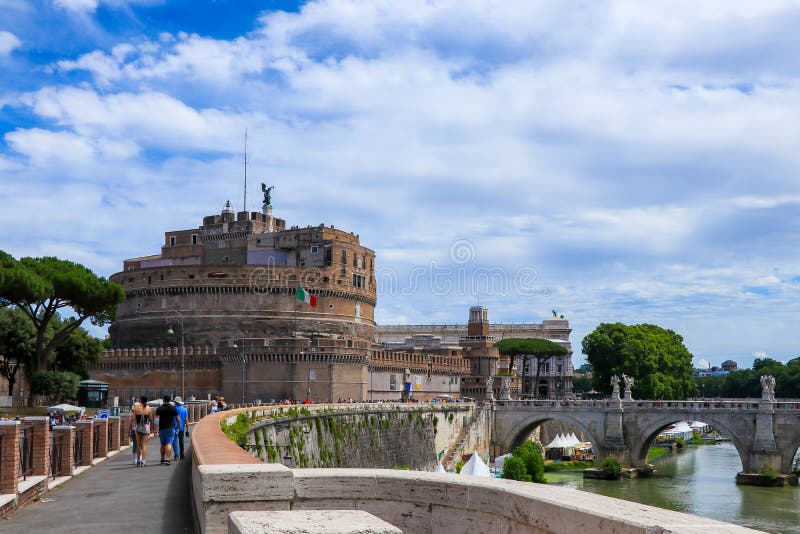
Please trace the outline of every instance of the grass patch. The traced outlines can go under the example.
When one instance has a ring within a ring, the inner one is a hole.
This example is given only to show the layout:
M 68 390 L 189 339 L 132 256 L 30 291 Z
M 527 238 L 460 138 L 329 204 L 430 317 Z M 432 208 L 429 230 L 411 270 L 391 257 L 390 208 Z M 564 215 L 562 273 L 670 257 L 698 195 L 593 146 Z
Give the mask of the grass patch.
M 564 471 L 581 471 L 588 468 L 594 467 L 595 463 L 594 461 L 567 461 L 565 462 L 554 462 L 546 463 L 544 467 L 545 472 Z
M 658 458 L 668 453 L 670 449 L 663 447 L 656 447 L 652 448 L 648 451 L 647 459 L 648 464 L 649 463 Z

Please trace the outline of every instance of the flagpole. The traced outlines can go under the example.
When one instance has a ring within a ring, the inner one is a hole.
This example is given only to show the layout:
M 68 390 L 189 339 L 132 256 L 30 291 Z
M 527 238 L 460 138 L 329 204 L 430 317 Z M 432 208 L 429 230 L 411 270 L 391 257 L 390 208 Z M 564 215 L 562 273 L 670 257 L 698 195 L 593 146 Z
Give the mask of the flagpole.
M 297 313 L 298 301 L 299 299 L 297 290 L 296 288 L 296 293 L 294 301 L 294 335 L 296 338 L 297 334 Z

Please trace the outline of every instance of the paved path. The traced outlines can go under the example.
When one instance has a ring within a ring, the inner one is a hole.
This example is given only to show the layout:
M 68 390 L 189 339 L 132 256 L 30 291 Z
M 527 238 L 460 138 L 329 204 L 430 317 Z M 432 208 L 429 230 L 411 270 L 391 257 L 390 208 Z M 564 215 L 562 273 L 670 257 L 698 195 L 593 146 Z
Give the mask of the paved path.
M 43 501 L 30 504 L 6 519 L 0 519 L 0 533 L 52 534 L 71 533 L 153 534 L 160 533 L 190 534 L 194 532 L 189 491 L 190 486 L 191 454 L 186 450 L 186 460 L 174 462 L 169 466 L 160 465 L 159 443 L 157 437 L 149 441 L 146 468 L 137 468 L 132 462 L 131 448 L 127 449 L 88 470 L 79 476 L 65 482 L 62 487 L 46 494 Z M 188 437 L 185 448 L 189 449 Z

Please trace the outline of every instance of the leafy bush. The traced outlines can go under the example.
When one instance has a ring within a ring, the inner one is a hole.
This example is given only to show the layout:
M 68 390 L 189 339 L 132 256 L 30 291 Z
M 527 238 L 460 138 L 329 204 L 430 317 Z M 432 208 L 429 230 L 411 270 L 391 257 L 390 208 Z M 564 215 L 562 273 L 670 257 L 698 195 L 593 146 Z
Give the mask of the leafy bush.
M 522 460 L 526 468 L 528 474 L 530 475 L 533 482 L 542 483 L 546 483 L 544 472 L 544 463 L 541 444 L 526 440 L 523 444 L 511 451 L 513 456 Z
M 459 460 L 455 465 L 455 471 L 456 473 L 460 473 L 465 463 L 463 460 Z
M 760 473 L 761 475 L 773 480 L 778 478 L 779 475 L 777 471 L 776 471 L 772 468 L 768 466 L 766 466 L 761 469 Z
M 602 463 L 600 467 L 603 472 L 609 477 L 617 478 L 621 476 L 622 470 L 621 465 L 619 461 L 616 457 L 608 456 Z
M 48 404 L 59 402 L 65 399 L 73 399 L 77 396 L 78 384 L 81 379 L 77 374 L 66 371 L 61 372 L 57 371 L 47 371 L 41 370 L 33 373 L 31 380 L 32 391 L 36 394 L 46 395 Z
M 251 427 L 251 422 L 246 413 L 239 413 L 234 423 L 229 425 L 223 420 L 221 424 L 221 428 L 228 437 L 239 445 L 242 446 L 247 444 L 247 436 Z
M 681 437 L 677 438 L 675 443 L 677 449 L 683 449 L 686 445 L 686 443 Z
M 528 482 L 532 482 L 532 477 L 528 472 L 524 461 L 520 457 L 512 456 L 513 457 L 507 458 L 503 464 L 502 474 L 504 479 L 508 479 Z

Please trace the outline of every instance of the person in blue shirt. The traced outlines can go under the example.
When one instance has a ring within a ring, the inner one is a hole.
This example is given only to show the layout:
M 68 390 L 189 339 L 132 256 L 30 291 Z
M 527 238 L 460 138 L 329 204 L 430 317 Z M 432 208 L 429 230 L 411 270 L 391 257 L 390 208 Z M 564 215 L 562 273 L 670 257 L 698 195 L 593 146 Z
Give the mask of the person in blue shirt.
M 184 460 L 184 439 L 188 415 L 188 411 L 183 404 L 182 398 L 178 396 L 173 400 L 179 416 L 175 418 L 175 436 L 173 440 L 173 450 L 174 460 Z

